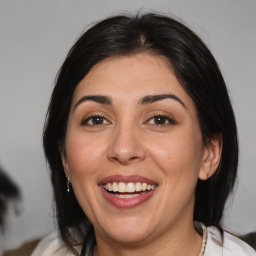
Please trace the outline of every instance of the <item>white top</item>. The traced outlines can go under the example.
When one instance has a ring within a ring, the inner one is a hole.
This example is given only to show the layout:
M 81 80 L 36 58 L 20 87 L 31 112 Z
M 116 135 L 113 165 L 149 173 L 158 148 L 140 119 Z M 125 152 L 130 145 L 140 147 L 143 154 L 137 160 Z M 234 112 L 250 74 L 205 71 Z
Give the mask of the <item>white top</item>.
M 216 227 L 207 227 L 207 241 L 204 256 L 256 256 L 256 253 L 254 249 L 244 242 L 236 237 L 224 231 L 223 244 L 222 246 L 222 238 L 220 233 Z M 43 239 L 38 245 L 34 251 L 31 256 L 74 256 L 72 253 L 67 251 L 67 250 L 60 241 L 57 236 L 56 233 L 52 233 Z M 78 251 L 82 250 L 78 247 Z

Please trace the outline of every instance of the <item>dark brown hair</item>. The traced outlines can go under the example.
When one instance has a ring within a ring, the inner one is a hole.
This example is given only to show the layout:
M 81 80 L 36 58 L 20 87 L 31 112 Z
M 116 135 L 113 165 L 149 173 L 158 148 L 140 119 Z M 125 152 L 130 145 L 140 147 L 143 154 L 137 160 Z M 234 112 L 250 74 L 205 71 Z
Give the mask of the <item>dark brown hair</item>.
M 206 181 L 198 181 L 195 200 L 194 219 L 203 222 L 206 226 L 213 225 L 218 226 L 221 220 L 226 200 L 233 188 L 236 179 L 238 159 L 238 147 L 236 123 L 226 86 L 223 77 L 215 60 L 211 53 L 199 37 L 183 24 L 172 18 L 152 13 L 133 16 L 129 15 L 114 16 L 101 21 L 82 34 L 69 52 L 58 74 L 55 87 L 53 91 L 44 128 L 43 141 L 45 153 L 50 169 L 56 207 L 56 211 L 60 235 L 67 246 L 72 249 L 74 238 L 80 237 L 84 240 L 92 227 L 88 219 L 82 210 L 73 192 L 66 194 L 66 179 L 61 160 L 59 149 L 59 145 L 64 145 L 68 118 L 72 97 L 78 83 L 82 80 L 95 64 L 108 57 L 135 54 L 141 52 L 146 52 L 163 56 L 169 61 L 176 76 L 186 92 L 190 95 L 196 106 L 202 135 L 204 142 L 218 134 L 222 135 L 223 143 L 222 157 L 218 169 L 212 177 Z

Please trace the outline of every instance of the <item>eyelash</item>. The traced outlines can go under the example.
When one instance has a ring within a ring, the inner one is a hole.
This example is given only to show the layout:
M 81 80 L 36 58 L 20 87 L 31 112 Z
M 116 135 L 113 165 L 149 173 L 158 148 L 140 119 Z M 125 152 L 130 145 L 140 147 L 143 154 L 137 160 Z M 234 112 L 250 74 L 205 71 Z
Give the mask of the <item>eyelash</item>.
M 172 118 L 171 118 L 168 116 L 160 114 L 157 114 L 152 116 L 145 122 L 149 123 L 150 125 L 159 126 L 164 126 L 173 125 L 177 124 L 176 120 Z M 159 119 L 157 120 L 161 119 L 163 119 L 161 120 L 166 122 L 166 121 L 169 123 L 158 123 L 150 124 L 150 121 L 151 120 L 157 121 L 155 120 Z
M 81 121 L 81 125 L 86 126 L 92 126 L 105 125 L 107 125 L 103 123 L 106 121 L 108 122 L 106 123 L 110 123 L 104 116 L 100 115 L 92 115 L 88 117 L 87 117 Z M 97 121 L 95 120 L 100 119 L 102 121 L 104 122 L 102 123 L 94 124 L 93 121 Z M 90 120 L 93 123 L 89 124 Z
M 177 124 L 176 120 L 165 115 L 159 114 L 154 114 L 156 115 L 152 115 L 145 123 L 149 123 L 147 124 L 161 127 L 159 126 L 164 126 L 173 125 Z M 92 115 L 88 117 L 87 117 L 81 121 L 81 125 L 86 126 L 93 126 L 106 125 L 111 123 L 103 116 L 101 115 Z M 155 123 L 150 123 L 151 120 L 154 120 Z M 156 123 L 156 121 L 160 121 L 160 123 Z M 164 121 L 164 123 L 161 123 L 161 121 Z M 94 124 L 93 122 L 97 121 Z M 165 122 L 167 121 L 168 123 Z M 108 123 L 103 123 L 106 122 Z M 89 123 L 90 121 L 91 123 Z M 100 123 L 97 123 L 98 122 Z

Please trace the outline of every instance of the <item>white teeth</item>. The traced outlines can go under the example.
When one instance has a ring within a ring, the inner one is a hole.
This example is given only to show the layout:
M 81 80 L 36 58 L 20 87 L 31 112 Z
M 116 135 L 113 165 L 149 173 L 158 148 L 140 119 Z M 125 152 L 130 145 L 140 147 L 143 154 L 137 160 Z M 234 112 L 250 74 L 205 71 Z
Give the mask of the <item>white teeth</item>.
M 139 191 L 141 191 L 141 184 L 142 183 L 138 182 L 136 184 L 136 189 L 137 193 Z
M 147 187 L 147 183 L 143 183 L 142 186 L 142 191 L 146 191 Z
M 112 191 L 112 185 L 109 183 L 107 183 L 107 189 L 108 191 Z
M 113 182 L 112 188 L 113 192 L 117 192 L 118 190 L 118 186 L 116 182 Z
M 138 192 L 147 191 L 153 190 L 156 186 L 157 185 L 152 185 L 145 183 L 137 182 L 135 183 L 131 182 L 127 183 L 121 182 L 114 182 L 112 183 L 108 183 L 103 186 L 105 190 L 110 191 L 108 192 L 114 191 L 112 192 L 130 193 Z
M 118 191 L 121 192 L 126 192 L 127 188 L 126 190 L 126 184 L 122 182 L 119 182 L 118 187 Z
M 126 191 L 129 192 L 135 192 L 135 187 L 134 183 L 128 183 L 126 186 Z
M 122 198 L 131 198 L 136 197 L 141 195 L 139 194 L 114 194 L 115 197 Z

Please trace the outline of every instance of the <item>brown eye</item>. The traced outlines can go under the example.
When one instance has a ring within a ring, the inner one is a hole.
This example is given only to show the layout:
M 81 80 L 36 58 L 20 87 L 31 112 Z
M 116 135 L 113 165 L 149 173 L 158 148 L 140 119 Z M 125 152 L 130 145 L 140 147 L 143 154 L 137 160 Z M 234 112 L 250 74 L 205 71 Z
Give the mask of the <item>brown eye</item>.
M 101 116 L 91 116 L 89 117 L 84 120 L 83 120 L 81 124 L 84 125 L 89 125 L 87 126 L 91 125 L 92 126 L 105 125 L 110 123 L 103 117 Z
M 176 124 L 175 120 L 163 115 L 159 115 L 155 116 L 151 118 L 150 119 L 148 123 L 154 125 L 163 125 Z

